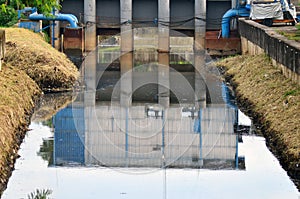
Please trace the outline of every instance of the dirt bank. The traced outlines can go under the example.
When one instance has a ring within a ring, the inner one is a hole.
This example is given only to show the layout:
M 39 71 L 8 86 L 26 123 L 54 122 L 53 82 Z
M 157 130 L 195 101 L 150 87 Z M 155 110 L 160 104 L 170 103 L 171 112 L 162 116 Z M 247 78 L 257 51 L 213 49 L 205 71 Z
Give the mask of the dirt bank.
M 288 171 L 289 176 L 293 179 L 299 190 L 300 188 L 300 86 L 293 83 L 288 79 L 283 76 L 279 69 L 273 67 L 269 58 L 265 55 L 258 55 L 256 56 L 238 56 L 224 59 L 216 64 L 220 67 L 225 67 L 225 76 L 227 80 L 231 82 L 235 90 L 240 107 L 257 123 L 257 127 L 261 130 L 262 134 L 266 137 L 267 143 L 272 152 L 278 157 L 284 169 Z
M 40 35 L 24 29 L 9 28 L 4 30 L 6 31 L 6 52 L 5 61 L 0 72 L 0 197 L 6 186 L 7 182 L 13 168 L 15 160 L 18 157 L 17 152 L 21 142 L 25 135 L 35 104 L 42 94 L 42 91 L 48 91 L 67 90 L 71 89 L 78 76 L 77 68 L 67 59 L 65 55 L 53 49 L 50 45 L 46 43 Z

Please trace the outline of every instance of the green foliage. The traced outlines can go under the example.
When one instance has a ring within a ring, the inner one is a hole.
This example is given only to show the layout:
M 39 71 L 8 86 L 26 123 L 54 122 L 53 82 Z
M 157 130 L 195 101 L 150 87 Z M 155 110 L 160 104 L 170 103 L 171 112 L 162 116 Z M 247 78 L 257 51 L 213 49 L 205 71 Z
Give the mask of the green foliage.
M 5 0 L 0 0 L 0 26 L 4 26 L 6 27 L 14 25 L 17 21 L 17 12 L 16 10 L 22 9 L 25 7 L 36 7 L 38 10 L 38 12 L 50 16 L 52 13 L 54 7 L 57 11 L 61 9 L 61 5 L 59 4 L 57 0 L 9 0 L 11 1 Z
M 28 7 L 37 7 L 40 14 L 41 13 L 46 15 L 50 15 L 52 13 L 53 9 L 54 8 L 58 10 L 62 9 L 61 8 L 61 5 L 59 4 L 57 0 L 35 0 L 31 1 L 27 0 L 25 1 L 23 0 L 24 5 Z
M 1 5 L 0 16 L 0 26 L 8 27 L 13 25 L 17 23 L 17 13 L 12 7 L 8 6 L 7 6 L 4 4 Z
M 37 189 L 37 190 L 33 192 L 28 195 L 28 199 L 45 199 L 49 198 L 47 196 L 51 194 L 52 194 L 52 190 L 46 189 L 48 190 L 43 189 L 41 190 Z

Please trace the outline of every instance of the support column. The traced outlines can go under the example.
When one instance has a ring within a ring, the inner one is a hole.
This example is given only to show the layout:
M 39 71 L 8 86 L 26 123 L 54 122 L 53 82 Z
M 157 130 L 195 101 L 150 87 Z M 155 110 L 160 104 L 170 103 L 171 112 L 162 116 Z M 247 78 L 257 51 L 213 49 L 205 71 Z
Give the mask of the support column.
M 195 94 L 196 100 L 195 98 L 196 106 L 197 108 L 206 106 L 206 95 L 205 74 L 205 44 L 206 22 L 206 0 L 195 0 L 194 11 L 195 21 L 194 42 L 194 56 L 195 78 Z
M 195 0 L 194 10 L 195 22 L 195 33 L 194 31 L 195 36 L 194 49 L 199 50 L 205 49 L 205 42 L 206 24 L 206 0 Z
M 170 89 L 169 66 L 169 52 L 170 44 L 169 31 L 169 27 L 161 25 L 160 22 L 166 22 L 164 23 L 170 22 L 170 0 L 158 0 L 158 54 L 158 60 L 159 64 L 158 71 L 158 85 L 159 83 L 158 90 L 159 93 L 158 98 L 159 104 L 161 104 L 164 108 L 168 108 L 169 106 L 170 98 L 170 94 L 169 87 Z
M 121 27 L 121 46 L 120 69 L 121 73 L 120 86 L 120 102 L 121 106 L 129 107 L 132 103 L 132 79 L 133 57 L 132 53 L 133 49 L 133 41 L 132 18 L 132 0 L 120 0 L 120 15 L 121 21 L 120 19 Z
M 91 51 L 95 49 L 96 45 L 96 0 L 85 0 L 84 3 L 84 21 L 86 26 L 85 33 L 85 50 L 87 51 Z

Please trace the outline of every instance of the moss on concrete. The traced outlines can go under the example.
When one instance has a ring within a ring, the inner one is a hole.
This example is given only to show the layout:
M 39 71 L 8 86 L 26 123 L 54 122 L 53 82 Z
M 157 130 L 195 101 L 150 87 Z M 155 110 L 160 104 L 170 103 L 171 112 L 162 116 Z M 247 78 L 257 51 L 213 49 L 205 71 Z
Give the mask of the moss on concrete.
M 225 76 L 232 84 L 235 89 L 240 106 L 248 115 L 254 119 L 263 134 L 266 138 L 268 145 L 272 151 L 279 159 L 284 168 L 293 179 L 299 190 L 300 174 L 300 86 L 294 83 L 290 80 L 284 77 L 279 69 L 273 67 L 269 58 L 265 54 L 253 56 L 246 55 L 227 58 L 217 63 L 218 66 L 226 68 Z

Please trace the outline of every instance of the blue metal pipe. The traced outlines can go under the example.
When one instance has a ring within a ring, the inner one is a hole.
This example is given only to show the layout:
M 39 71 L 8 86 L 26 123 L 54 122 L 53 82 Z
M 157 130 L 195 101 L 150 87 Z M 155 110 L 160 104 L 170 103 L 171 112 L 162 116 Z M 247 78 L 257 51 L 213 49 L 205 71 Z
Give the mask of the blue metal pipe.
M 74 15 L 70 14 L 57 14 L 53 16 L 46 16 L 42 14 L 32 13 L 34 14 L 30 14 L 29 17 L 30 20 L 47 20 L 64 21 L 68 21 L 70 23 L 70 27 L 73 28 L 78 28 L 77 24 L 78 22 L 77 18 Z
M 250 14 L 249 9 L 248 9 L 244 7 L 240 7 L 242 8 L 232 9 L 228 10 L 223 16 L 222 21 L 222 37 L 225 38 L 229 38 L 230 34 L 230 21 L 232 17 L 238 16 L 245 17 L 249 17 Z

